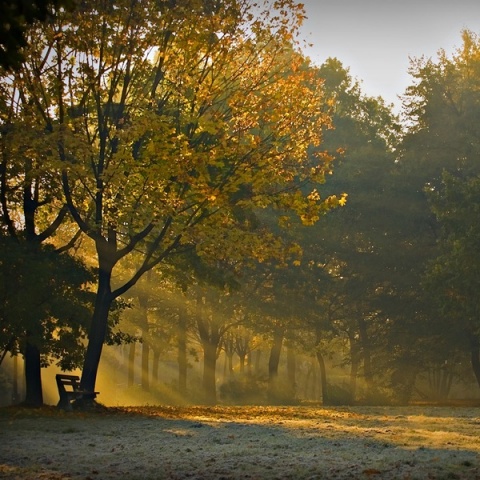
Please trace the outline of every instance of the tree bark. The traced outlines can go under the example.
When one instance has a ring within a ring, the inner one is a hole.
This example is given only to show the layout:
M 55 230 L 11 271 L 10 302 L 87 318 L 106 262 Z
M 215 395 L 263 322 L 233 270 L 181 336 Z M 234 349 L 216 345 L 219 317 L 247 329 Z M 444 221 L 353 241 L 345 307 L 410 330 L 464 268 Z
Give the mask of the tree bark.
M 95 392 L 95 387 L 101 355 L 106 336 L 108 323 L 108 315 L 113 300 L 110 288 L 111 270 L 104 270 L 100 269 L 96 299 L 92 321 L 89 333 L 89 339 L 84 361 L 81 380 L 81 388 L 86 391 Z
M 31 344 L 27 340 L 25 348 L 25 373 L 26 393 L 25 404 L 34 407 L 39 407 L 43 405 L 43 397 L 41 377 L 41 370 L 40 351 L 37 346 Z

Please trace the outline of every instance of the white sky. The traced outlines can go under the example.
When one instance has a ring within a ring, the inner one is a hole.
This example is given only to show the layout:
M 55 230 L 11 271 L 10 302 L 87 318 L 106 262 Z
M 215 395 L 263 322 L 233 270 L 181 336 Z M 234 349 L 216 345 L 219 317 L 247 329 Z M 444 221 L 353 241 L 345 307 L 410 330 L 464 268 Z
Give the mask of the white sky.
M 329 57 L 337 57 L 345 67 L 350 68 L 350 74 L 361 82 L 362 92 L 370 96 L 382 96 L 387 103 L 394 103 L 398 112 L 401 104 L 398 98 L 413 81 L 408 73 L 409 57 L 417 58 L 423 56 L 436 58 L 438 50 L 444 48 L 449 55 L 457 48 L 461 46 L 461 31 L 466 28 L 480 35 L 480 0 L 298 0 L 299 3 L 304 3 L 308 18 L 302 28 L 304 38 L 314 46 L 306 50 L 307 55 L 319 66 Z

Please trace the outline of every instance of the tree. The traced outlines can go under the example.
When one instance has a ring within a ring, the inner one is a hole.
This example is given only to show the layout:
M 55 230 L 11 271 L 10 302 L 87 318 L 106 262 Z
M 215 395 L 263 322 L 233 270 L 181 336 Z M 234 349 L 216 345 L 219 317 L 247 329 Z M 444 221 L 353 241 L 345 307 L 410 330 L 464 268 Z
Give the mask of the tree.
M 8 351 L 13 355 L 22 354 L 25 360 L 26 397 L 25 404 L 38 407 L 43 404 L 41 376 L 41 367 L 50 364 L 55 358 L 62 369 L 69 370 L 80 367 L 84 352 L 83 342 L 90 317 L 90 309 L 93 298 L 86 288 L 93 277 L 91 272 L 78 260 L 65 253 L 58 254 L 52 246 L 40 246 L 36 250 L 26 242 L 20 242 L 10 237 L 0 237 L 2 252 L 0 259 L 1 285 L 0 335 L 2 359 Z
M 352 79 L 347 68 L 337 59 L 328 59 L 319 69 L 318 75 L 324 78 L 326 95 L 334 99 L 332 123 L 334 128 L 325 132 L 323 148 L 337 153 L 335 173 L 325 186 L 326 193 L 336 191 L 348 192 L 348 201 L 344 208 L 333 211 L 311 229 L 295 225 L 290 239 L 300 246 L 302 254 L 299 264 L 292 274 L 296 278 L 287 283 L 299 285 L 297 300 L 302 304 L 302 325 L 313 334 L 309 340 L 317 356 L 322 375 L 324 401 L 329 402 L 322 344 L 325 338 L 337 337 L 345 341 L 347 348 L 345 363 L 351 365 L 351 398 L 355 398 L 356 377 L 363 371 L 363 377 L 370 382 L 370 393 L 373 398 L 373 366 L 381 364 L 376 360 L 383 350 L 381 344 L 385 337 L 376 339 L 380 325 L 385 324 L 385 317 L 380 315 L 379 298 L 388 285 L 394 284 L 397 279 L 398 232 L 402 230 L 401 217 L 392 198 L 396 198 L 393 186 L 396 179 L 395 149 L 400 131 L 399 121 L 381 98 L 368 97 L 362 94 L 358 81 Z
M 27 28 L 36 21 L 44 21 L 53 16 L 56 9 L 63 8 L 73 8 L 72 0 L 31 0 L 33 1 L 0 0 L 0 10 L 2 13 L 2 19 L 0 23 L 0 65 L 7 69 L 12 69 L 19 68 L 21 64 L 25 59 L 22 49 L 28 45 L 25 37 Z
M 471 366 L 477 382 L 480 387 L 480 329 L 478 296 L 480 257 L 478 253 L 478 244 L 480 237 L 477 218 L 480 210 L 480 177 L 476 176 L 466 179 L 445 173 L 442 188 L 431 193 L 432 207 L 441 226 L 440 245 L 440 254 L 431 264 L 427 274 L 426 282 L 438 308 L 442 331 L 449 331 L 448 343 L 441 339 L 446 352 L 450 351 L 450 358 L 455 356 L 451 350 L 452 346 L 460 351 L 469 351 Z
M 16 354 L 19 348 L 25 359 L 27 403 L 39 406 L 43 401 L 41 383 L 41 365 L 46 363 L 49 354 L 59 358 L 62 367 L 75 365 L 83 347 L 79 341 L 82 330 L 86 325 L 84 315 L 89 301 L 87 293 L 83 290 L 91 279 L 88 270 L 83 264 L 66 253 L 76 240 L 76 233 L 65 220 L 69 212 L 61 199 L 60 181 L 55 182 L 47 167 L 48 152 L 55 148 L 44 128 L 35 124 L 32 108 L 33 98 L 26 94 L 24 89 L 28 79 L 5 73 L 0 89 L 0 240 L 2 244 L 1 264 L 3 280 L 2 298 L 3 304 L 2 319 L 2 332 L 8 336 L 2 346 L 3 351 Z M 58 304 L 62 298 L 63 308 Z M 71 288 L 79 288 L 77 293 Z
M 479 144 L 478 121 L 480 109 L 479 83 L 480 61 L 480 41 L 474 33 L 463 31 L 463 45 L 450 58 L 444 51 L 440 51 L 437 61 L 421 59 L 413 63 L 411 72 L 416 81 L 407 91 L 405 98 L 405 110 L 412 123 L 404 142 L 405 156 L 410 155 L 418 166 L 417 182 L 430 201 L 431 214 L 438 223 L 432 222 L 439 240 L 437 258 L 429 264 L 426 279 L 430 301 L 438 308 L 432 314 L 430 330 L 436 333 L 439 360 L 441 364 L 452 361 L 459 349 L 469 353 L 473 370 L 478 382 L 480 369 L 478 323 L 475 312 L 476 306 L 476 295 L 472 292 L 477 282 L 475 271 L 477 259 L 475 244 L 478 233 L 476 227 L 476 214 L 478 199 L 478 164 Z
M 82 388 L 94 390 L 98 366 L 107 329 L 109 311 L 113 301 L 127 291 L 149 270 L 171 255 L 195 247 L 201 256 L 221 247 L 227 255 L 267 255 L 269 250 L 262 238 L 254 236 L 232 213 L 235 208 L 272 206 L 293 211 L 306 222 L 314 222 L 321 213 L 339 202 L 334 196 L 322 200 L 305 192 L 310 181 L 321 182 L 330 168 L 330 157 L 320 154 L 307 156 L 307 146 L 320 144 L 322 127 L 329 123 L 320 81 L 312 68 L 301 68 L 306 60 L 292 48 L 292 39 L 304 13 L 293 1 L 276 2 L 257 17 L 248 2 L 232 0 L 213 5 L 199 1 L 169 7 L 166 2 L 136 2 L 125 0 L 114 5 L 107 1 L 82 3 L 82 9 L 57 15 L 54 22 L 31 30 L 29 59 L 16 78 L 23 80 L 21 93 L 32 100 L 32 112 L 56 145 L 48 158 L 53 178 L 59 169 L 68 209 L 82 231 L 94 241 L 98 263 L 98 287 L 81 382 Z M 134 250 L 144 253 L 141 261 L 131 278 L 113 280 L 114 269 Z

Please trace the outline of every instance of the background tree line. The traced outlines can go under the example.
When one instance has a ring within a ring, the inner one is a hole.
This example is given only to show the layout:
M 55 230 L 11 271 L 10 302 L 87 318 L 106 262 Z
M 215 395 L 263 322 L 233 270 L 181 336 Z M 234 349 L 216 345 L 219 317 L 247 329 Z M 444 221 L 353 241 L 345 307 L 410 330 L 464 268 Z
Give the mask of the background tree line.
M 64 10 L 26 30 L 25 60 L 19 68 L 2 72 L 0 108 L 2 162 L 0 170 L 2 301 L 0 338 L 4 357 L 21 354 L 25 360 L 27 404 L 42 404 L 41 367 L 55 360 L 62 369 L 81 368 L 83 388 L 94 391 L 104 343 L 127 343 L 131 360 L 141 348 L 142 388 L 150 391 L 162 383 L 161 360 L 174 355 L 178 375 L 174 387 L 181 395 L 216 404 L 219 391 L 227 401 L 293 402 L 300 397 L 297 358 L 313 358 L 323 402 L 407 402 L 413 398 L 446 398 L 453 385 L 474 380 L 480 385 L 479 325 L 476 313 L 477 193 L 479 40 L 473 32 L 464 32 L 462 49 L 449 56 L 443 51 L 436 60 L 421 59 L 411 64 L 413 84 L 405 93 L 402 123 L 381 98 L 366 97 L 339 59 L 330 59 L 318 67 L 308 62 L 295 38 L 304 10 L 294 1 L 266 2 L 263 10 L 254 10 L 248 1 L 109 2 L 105 0 Z M 202 360 L 201 396 L 189 386 L 189 366 L 194 358 Z M 218 390 L 218 360 L 221 354 L 230 376 Z M 347 370 L 349 379 L 340 385 L 331 379 L 335 365 Z M 133 361 L 127 374 L 134 384 Z M 285 357 L 285 373 L 278 367 Z

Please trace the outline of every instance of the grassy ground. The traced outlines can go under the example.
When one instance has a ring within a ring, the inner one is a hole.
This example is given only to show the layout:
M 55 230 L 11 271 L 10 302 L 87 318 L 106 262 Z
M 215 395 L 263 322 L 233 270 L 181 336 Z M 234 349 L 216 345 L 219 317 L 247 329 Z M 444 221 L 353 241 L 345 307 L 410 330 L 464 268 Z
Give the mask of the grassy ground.
M 90 413 L 75 412 L 65 413 L 51 407 L 35 410 L 16 408 L 0 408 L 0 479 L 68 479 L 72 480 L 113 479 L 367 479 L 480 479 L 480 408 L 460 406 L 439 407 L 418 405 L 410 407 L 211 407 L 149 407 L 111 408 Z

